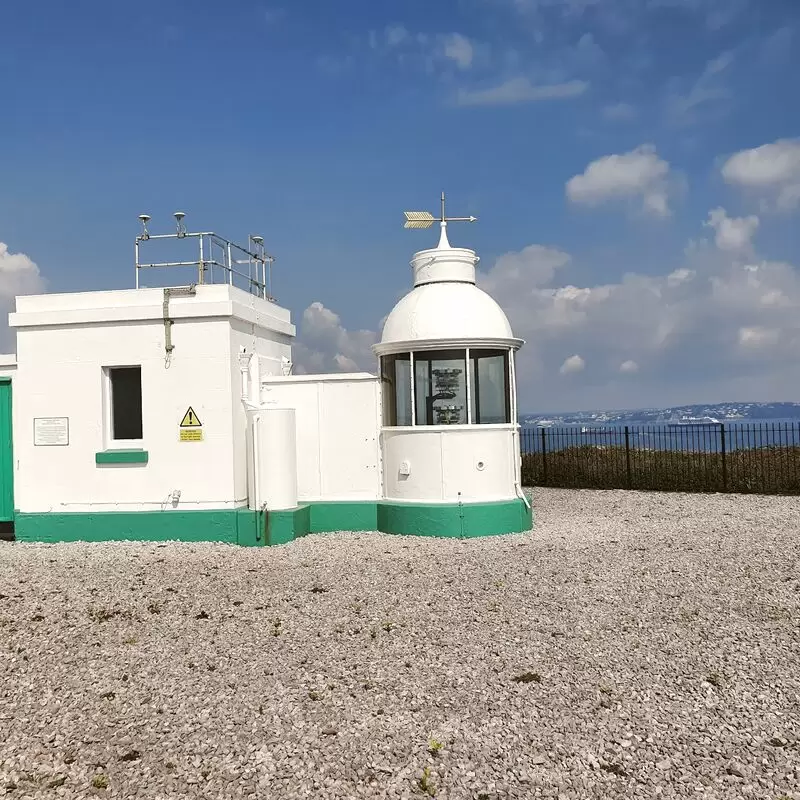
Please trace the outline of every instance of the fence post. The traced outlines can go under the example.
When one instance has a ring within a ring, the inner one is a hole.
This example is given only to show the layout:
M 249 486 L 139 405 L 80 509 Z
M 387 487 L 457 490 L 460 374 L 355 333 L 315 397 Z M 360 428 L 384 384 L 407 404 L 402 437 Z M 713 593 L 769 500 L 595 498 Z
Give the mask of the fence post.
M 727 492 L 727 472 L 726 449 L 726 437 L 724 423 L 720 423 L 721 443 L 721 456 L 722 472 L 723 492 Z
M 543 470 L 542 474 L 543 478 L 543 485 L 546 486 L 548 481 L 547 480 L 547 469 L 546 446 L 546 433 L 545 428 L 541 428 L 542 452 L 542 460 Z
M 630 456 L 629 427 L 626 425 L 624 429 L 625 439 L 626 470 L 627 488 L 631 490 L 632 484 L 632 480 Z

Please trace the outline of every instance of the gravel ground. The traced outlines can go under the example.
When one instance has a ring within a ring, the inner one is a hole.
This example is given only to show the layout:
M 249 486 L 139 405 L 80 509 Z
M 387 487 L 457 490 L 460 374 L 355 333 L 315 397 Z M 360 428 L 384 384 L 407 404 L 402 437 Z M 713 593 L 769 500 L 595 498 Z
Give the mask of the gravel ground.
M 11 797 L 272 798 L 438 797 L 443 798 L 800 798 L 800 499 L 536 490 L 534 533 L 465 541 L 344 533 L 312 536 L 281 547 L 256 550 L 217 545 L 138 544 L 0 545 L 0 791 Z

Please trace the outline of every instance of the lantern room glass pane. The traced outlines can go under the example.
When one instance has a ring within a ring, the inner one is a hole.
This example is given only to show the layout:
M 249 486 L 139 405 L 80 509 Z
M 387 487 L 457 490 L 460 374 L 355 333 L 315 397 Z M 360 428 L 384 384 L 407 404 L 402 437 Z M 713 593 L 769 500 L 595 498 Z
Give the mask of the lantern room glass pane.
M 486 350 L 470 348 L 471 390 L 471 421 L 476 424 L 510 424 L 509 354 L 507 350 Z
M 408 426 L 412 425 L 411 400 L 411 370 L 409 353 L 385 356 L 381 358 L 381 369 L 383 400 L 383 425 L 388 426 Z
M 414 370 L 416 425 L 467 424 L 466 373 L 466 350 L 441 350 L 414 352 Z

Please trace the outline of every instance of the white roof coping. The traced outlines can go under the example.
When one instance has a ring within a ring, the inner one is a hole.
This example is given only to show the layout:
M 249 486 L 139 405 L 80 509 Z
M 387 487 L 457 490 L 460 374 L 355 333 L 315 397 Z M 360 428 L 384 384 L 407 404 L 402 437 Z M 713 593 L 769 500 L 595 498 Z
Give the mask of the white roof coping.
M 152 321 L 163 319 L 164 288 L 142 288 L 69 293 L 60 293 L 20 296 L 16 298 L 16 311 L 9 314 L 9 326 L 15 328 L 58 326 L 70 324 L 93 324 L 113 322 Z M 169 297 L 169 315 L 171 319 L 190 319 L 224 317 L 232 317 L 293 337 L 296 332 L 288 309 L 228 284 L 204 284 L 195 286 L 195 295 L 179 294 L 187 287 L 168 287 L 176 292 Z
M 347 381 L 373 381 L 378 379 L 377 375 L 365 372 L 358 372 L 354 373 L 332 373 L 302 374 L 283 376 L 266 376 L 261 380 L 262 385 L 273 384 L 324 382 Z

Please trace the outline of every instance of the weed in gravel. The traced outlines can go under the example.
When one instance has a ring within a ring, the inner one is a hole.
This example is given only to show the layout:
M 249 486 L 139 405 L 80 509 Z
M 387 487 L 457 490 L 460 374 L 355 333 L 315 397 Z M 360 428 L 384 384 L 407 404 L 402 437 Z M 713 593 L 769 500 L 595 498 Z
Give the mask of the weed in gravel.
M 135 636 L 130 636 L 123 639 L 123 644 L 130 645 L 134 645 L 138 642 L 138 638 Z
M 210 618 L 209 614 L 203 610 L 201 610 L 196 616 L 195 614 L 195 619 L 201 620 L 205 620 Z
M 107 776 L 101 773 L 94 776 L 91 783 L 92 786 L 97 789 L 107 789 L 109 785 L 109 780 Z
M 423 770 L 422 774 L 418 780 L 418 786 L 421 791 L 431 797 L 435 796 L 436 792 L 436 787 L 431 781 L 431 777 L 430 768 L 426 766 Z
M 428 745 L 428 751 L 433 755 L 438 755 L 442 749 L 443 744 L 434 738 L 430 738 Z
M 600 768 L 604 771 L 608 772 L 615 775 L 619 777 L 627 777 L 628 774 L 625 769 L 621 765 L 614 763 L 604 763 L 600 762 Z
M 324 593 L 328 593 L 329 589 L 323 587 L 317 586 L 313 586 L 310 591 L 315 594 Z
M 372 628 L 370 632 L 370 635 L 371 639 L 375 640 L 377 637 L 377 632 L 375 628 Z
M 117 609 L 107 608 L 108 607 L 99 608 L 89 607 L 87 613 L 92 620 L 98 622 L 105 622 L 113 618 L 113 617 L 123 615 L 123 612 Z M 129 617 L 129 612 L 124 615 Z
M 519 683 L 531 683 L 529 682 L 541 683 L 542 679 L 541 675 L 535 672 L 528 671 L 512 678 L 512 681 Z
M 272 623 L 273 627 L 272 631 L 272 635 L 276 637 L 280 635 L 282 631 L 282 622 L 280 618 L 275 618 Z
M 705 681 L 716 688 L 720 688 L 722 686 L 723 680 L 722 676 L 718 672 L 713 672 L 707 676 L 706 675 Z
M 382 627 L 384 631 L 389 632 L 393 629 L 394 626 L 392 622 L 388 621 L 387 621 L 383 623 Z
M 56 788 L 61 786 L 65 783 L 67 779 L 65 775 L 59 775 L 47 782 L 46 787 L 51 789 Z
M 317 701 L 321 699 L 321 695 L 318 691 L 314 690 L 310 690 L 308 693 L 308 697 L 313 701 Z
M 157 601 L 150 601 L 147 606 L 147 610 L 152 614 L 160 614 L 162 610 L 162 604 Z

